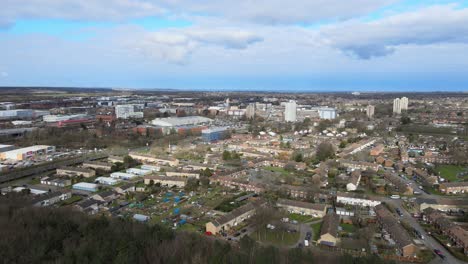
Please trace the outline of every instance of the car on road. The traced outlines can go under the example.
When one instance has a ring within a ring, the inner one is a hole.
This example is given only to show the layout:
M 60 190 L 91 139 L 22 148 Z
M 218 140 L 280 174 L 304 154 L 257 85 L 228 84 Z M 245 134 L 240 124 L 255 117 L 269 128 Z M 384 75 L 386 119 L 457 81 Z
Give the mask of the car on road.
M 304 244 L 307 248 L 309 245 L 309 241 L 308 240 L 304 240 Z
M 301 244 L 300 242 L 298 245 L 298 248 L 302 248 L 303 246 L 302 242 Z
M 434 253 L 438 255 L 440 258 L 445 259 L 445 255 L 443 255 L 443 254 L 440 250 L 436 249 L 434 249 Z
M 400 195 L 391 195 L 390 198 L 393 199 L 400 199 Z
M 403 214 L 399 208 L 396 208 L 396 210 L 397 214 L 401 217 L 403 217 Z

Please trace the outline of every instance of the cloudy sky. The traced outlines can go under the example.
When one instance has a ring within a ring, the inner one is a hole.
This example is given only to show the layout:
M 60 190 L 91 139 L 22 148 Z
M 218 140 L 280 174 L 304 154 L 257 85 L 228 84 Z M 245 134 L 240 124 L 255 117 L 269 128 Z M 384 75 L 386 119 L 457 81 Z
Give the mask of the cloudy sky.
M 232 89 L 236 90 L 347 91 L 468 91 L 468 1 L 420 0 L 174 0 L 0 0 L 0 86 L 68 86 L 134 88 L 163 88 L 221 90 Z

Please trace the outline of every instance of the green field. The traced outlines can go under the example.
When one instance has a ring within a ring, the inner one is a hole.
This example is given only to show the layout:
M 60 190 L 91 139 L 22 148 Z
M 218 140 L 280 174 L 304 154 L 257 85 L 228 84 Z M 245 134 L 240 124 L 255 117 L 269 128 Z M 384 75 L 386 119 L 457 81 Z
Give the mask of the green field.
M 354 225 L 350 224 L 340 224 L 340 227 L 341 225 L 343 231 L 349 233 L 353 233 L 355 232 L 357 228 Z
M 313 237 L 316 242 L 320 237 L 320 232 L 322 224 L 322 222 L 320 222 L 318 223 L 312 224 L 311 227 L 313 230 L 313 236 L 315 237 Z
M 280 230 L 271 230 L 264 227 L 257 230 L 250 235 L 253 239 L 263 243 L 271 244 L 277 246 L 290 246 L 296 244 L 298 241 L 300 236 L 300 232 L 290 233 Z
M 450 165 L 441 165 L 436 167 L 436 170 L 440 175 L 442 177 L 449 181 L 453 182 L 458 181 L 468 180 L 468 176 L 461 177 L 457 177 L 457 174 L 461 172 L 466 171 L 468 170 L 468 167 L 464 166 Z

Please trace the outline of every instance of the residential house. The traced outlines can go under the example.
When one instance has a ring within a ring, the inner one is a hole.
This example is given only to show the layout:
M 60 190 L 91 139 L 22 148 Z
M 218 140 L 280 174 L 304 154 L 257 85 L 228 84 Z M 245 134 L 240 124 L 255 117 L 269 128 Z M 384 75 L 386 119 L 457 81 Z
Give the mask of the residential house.
M 59 191 L 49 192 L 35 196 L 33 200 L 31 200 L 31 204 L 34 206 L 42 207 L 47 206 L 49 206 L 68 199 L 71 198 L 72 194 L 71 191 L 67 190 L 65 191 Z
M 219 217 L 214 220 L 207 223 L 206 226 L 206 232 L 213 234 L 217 234 L 220 232 L 227 231 L 253 216 L 258 208 L 266 204 L 264 200 L 260 199 L 237 208 L 226 214 Z
M 320 232 L 320 237 L 317 242 L 319 244 L 330 246 L 336 246 L 339 241 L 338 232 L 338 228 L 340 221 L 340 216 L 334 213 L 330 213 L 324 216 Z
M 292 200 L 286 199 L 278 199 L 277 204 L 277 206 L 286 210 L 290 213 L 294 213 L 304 215 L 309 215 L 315 217 L 323 217 L 326 213 L 327 205 L 323 204 L 317 204 L 311 203 Z
M 418 248 L 414 243 L 409 235 L 405 229 L 399 224 L 397 219 L 391 214 L 385 206 L 381 204 L 375 207 L 376 216 L 381 228 L 385 230 L 395 242 L 397 246 L 399 251 L 403 257 L 413 257 L 417 254 Z

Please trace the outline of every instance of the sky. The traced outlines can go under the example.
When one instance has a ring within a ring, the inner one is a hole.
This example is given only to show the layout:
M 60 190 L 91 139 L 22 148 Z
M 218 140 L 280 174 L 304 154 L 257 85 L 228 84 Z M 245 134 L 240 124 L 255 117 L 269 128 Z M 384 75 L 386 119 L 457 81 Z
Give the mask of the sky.
M 244 91 L 264 90 L 269 91 L 461 91 L 468 92 L 468 0 L 288 0 L 46 0 L 0 0 L 0 86 L 107 87 L 111 88 L 204 90 L 215 91 L 235 90 Z

